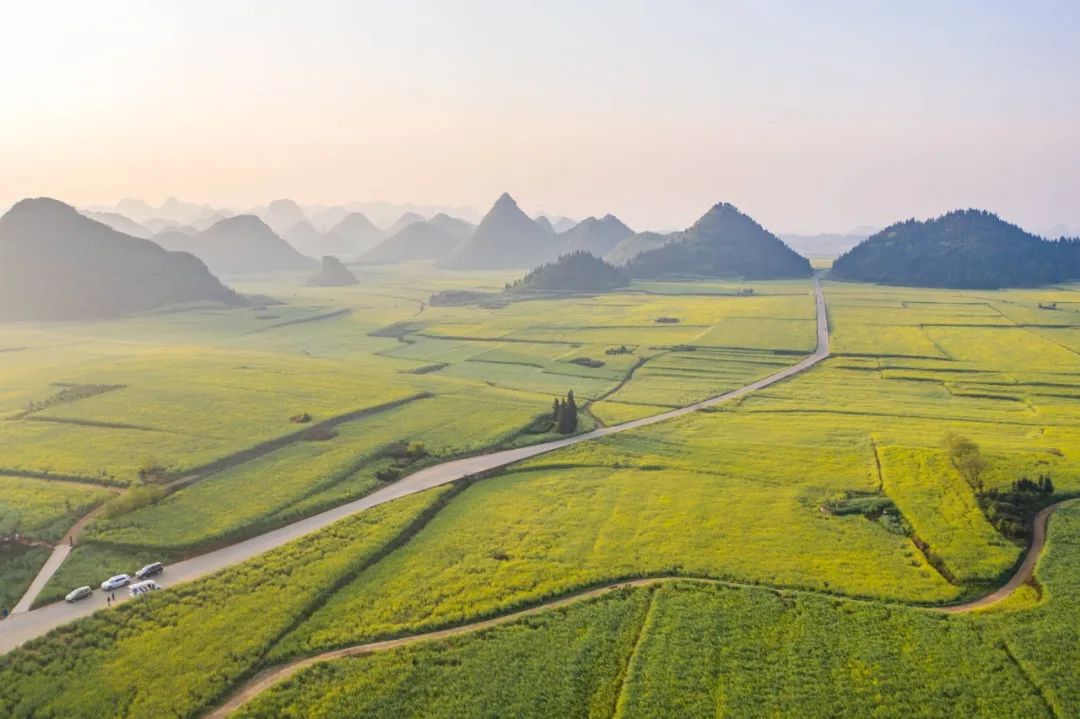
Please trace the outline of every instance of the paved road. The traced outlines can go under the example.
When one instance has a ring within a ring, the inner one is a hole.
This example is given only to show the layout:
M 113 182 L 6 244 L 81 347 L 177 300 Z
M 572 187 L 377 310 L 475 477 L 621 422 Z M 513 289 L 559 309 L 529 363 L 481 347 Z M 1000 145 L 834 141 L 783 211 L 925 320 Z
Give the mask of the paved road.
M 167 566 L 165 573 L 154 578 L 163 587 L 194 580 L 219 571 L 308 534 L 358 512 L 475 474 L 499 468 L 529 458 L 583 442 L 677 418 L 745 395 L 788 378 L 817 364 L 829 355 L 828 321 L 824 293 L 815 279 L 817 330 L 817 347 L 813 353 L 801 361 L 765 378 L 719 396 L 684 407 L 648 417 L 597 429 L 591 432 L 545 443 L 459 459 L 428 467 L 359 499 L 241 542 Z M 15 614 L 0 623 L 0 653 L 6 652 L 63 624 L 106 607 L 106 594 L 97 589 L 91 597 L 72 604 L 58 602 L 25 613 Z M 118 601 L 127 599 L 126 589 L 115 593 Z M 135 567 L 117 569 L 133 573 Z

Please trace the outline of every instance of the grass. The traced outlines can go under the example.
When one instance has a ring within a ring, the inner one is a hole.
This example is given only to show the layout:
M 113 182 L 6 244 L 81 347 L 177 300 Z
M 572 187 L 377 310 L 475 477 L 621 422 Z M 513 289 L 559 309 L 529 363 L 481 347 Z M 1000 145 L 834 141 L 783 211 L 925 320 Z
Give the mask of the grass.
M 709 411 L 544 455 L 463 490 L 428 522 L 412 526 L 428 500 L 399 516 L 390 504 L 374 527 L 360 518 L 226 575 L 78 623 L 0 661 L 0 703 L 24 717 L 198 712 L 265 661 L 473 621 L 619 578 L 658 574 L 716 578 L 748 586 L 713 588 L 682 584 L 660 589 L 620 690 L 611 685 L 611 657 L 625 657 L 621 616 L 638 616 L 633 592 L 579 624 L 570 616 L 507 641 L 502 626 L 474 645 L 467 638 L 319 670 L 262 711 L 416 713 L 508 707 L 513 714 L 553 712 L 600 697 L 627 716 L 679 714 L 907 715 L 940 706 L 962 715 L 1080 714 L 1074 577 L 1076 509 L 1055 516 L 1039 582 L 994 611 L 950 619 L 900 605 L 949 602 L 985 590 L 1020 554 L 985 521 L 967 485 L 943 461 L 942 436 L 952 430 L 980 443 L 989 488 L 1046 473 L 1061 494 L 1080 493 L 1080 319 L 1075 288 L 966 292 L 827 283 L 834 356 L 811 371 Z M 813 304 L 806 282 L 759 283 L 752 297 L 733 297 L 738 283 L 638 283 L 611 295 L 518 302 L 496 309 L 421 306 L 436 288 L 499 288 L 504 274 L 457 275 L 411 267 L 373 270 L 369 281 L 351 289 L 307 290 L 279 278 L 240 288 L 282 295 L 274 320 L 256 320 L 250 310 L 188 312 L 111 322 L 13 326 L 5 343 L 27 348 L 0 356 L 0 465 L 125 484 L 152 455 L 177 473 L 296 430 L 287 418 L 308 411 L 315 421 L 425 391 L 432 397 L 340 426 L 333 439 L 292 445 L 184 488 L 159 504 L 94 526 L 49 588 L 50 596 L 172 552 L 284 522 L 370 491 L 379 446 L 397 440 L 420 441 L 438 458 L 544 438 L 518 432 L 569 388 L 608 424 L 716 394 L 805 356 L 813 345 Z M 125 386 L 12 420 L 30 402 L 49 399 L 58 383 Z M 404 322 L 398 337 L 371 333 Z M 577 357 L 604 361 L 593 368 L 569 361 Z M 853 511 L 831 512 L 840 496 Z
M 410 716 L 443 717 L 492 716 L 539 717 L 609 717 L 618 695 L 621 677 L 648 605 L 648 593 L 638 591 L 606 596 L 581 606 L 556 610 L 471 636 L 421 644 L 395 651 L 316 665 L 240 709 L 238 717 L 371 717 Z
M 77 519 L 105 500 L 110 495 L 107 491 L 88 485 L 82 486 L 70 483 L 0 475 L 0 536 L 9 536 L 17 533 L 26 538 L 54 542 L 62 537 Z
M 222 574 L 130 602 L 67 625 L 0 658 L 0 703 L 9 717 L 195 716 L 239 679 L 247 675 L 270 645 L 339 585 L 435 507 L 447 488 L 414 496 L 373 509 L 239 565 Z
M 0 544 L 0 609 L 6 609 L 10 611 L 26 591 L 41 566 L 49 556 L 50 551 L 47 547 Z M 4 626 L 0 622 L 0 630 Z
M 511 715 L 515 716 L 592 715 L 627 717 L 791 716 L 796 717 L 869 716 L 891 717 L 926 716 L 1030 717 L 1074 716 L 1080 706 L 1080 691 L 1075 674 L 1078 651 L 1076 584 L 1080 576 L 1080 507 L 1074 504 L 1056 514 L 1039 576 L 1048 597 L 1004 610 L 967 616 L 947 616 L 916 609 L 757 588 L 736 588 L 683 581 L 643 589 L 625 590 L 478 633 L 319 664 L 266 691 L 240 711 L 240 716 L 452 716 Z M 566 674 L 579 669 L 584 646 L 593 650 L 587 672 L 575 683 Z M 618 690 L 612 690 L 611 676 L 619 676 Z M 570 696 L 578 702 L 567 711 Z M 636 637 L 628 653 L 628 636 Z

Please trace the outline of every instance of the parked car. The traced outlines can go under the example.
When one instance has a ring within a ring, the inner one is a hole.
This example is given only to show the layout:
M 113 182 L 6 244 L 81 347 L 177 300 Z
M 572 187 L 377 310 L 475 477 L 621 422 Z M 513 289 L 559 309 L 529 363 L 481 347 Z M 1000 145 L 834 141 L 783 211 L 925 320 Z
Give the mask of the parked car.
M 126 585 L 130 582 L 130 576 L 127 574 L 119 574 L 110 578 L 101 584 L 101 589 L 105 591 L 111 591 Z
M 89 586 L 83 586 L 73 590 L 65 596 L 65 601 L 71 603 L 90 596 L 92 592 L 92 588 Z
M 164 569 L 164 565 L 160 562 L 154 562 L 147 565 L 136 571 L 135 576 L 141 580 L 160 574 Z
M 129 597 L 137 597 L 150 592 L 160 589 L 159 585 L 152 580 L 147 580 L 130 585 L 129 590 Z

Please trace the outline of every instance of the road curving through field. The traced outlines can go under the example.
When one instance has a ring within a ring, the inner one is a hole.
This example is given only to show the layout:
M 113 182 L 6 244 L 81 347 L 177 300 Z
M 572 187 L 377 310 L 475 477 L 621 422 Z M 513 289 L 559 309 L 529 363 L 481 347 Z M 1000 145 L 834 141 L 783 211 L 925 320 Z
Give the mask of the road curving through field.
M 646 587 L 668 582 L 694 582 L 736 588 L 752 588 L 826 597 L 856 602 L 875 602 L 867 599 L 846 598 L 805 590 L 787 589 L 719 580 L 671 575 L 620 581 L 569 594 L 525 609 L 470 623 L 413 635 L 355 645 L 300 658 L 262 670 L 233 690 L 222 703 L 205 715 L 207 719 L 223 719 L 262 693 L 314 664 L 389 650 L 413 644 L 438 640 L 480 631 L 519 620 L 526 617 L 564 607 L 622 589 Z M 959 604 L 935 607 L 911 607 L 946 614 L 962 614 L 986 608 L 1005 600 L 1031 579 L 1045 544 L 1048 521 L 1054 510 L 1070 500 L 1063 500 L 1045 508 L 1036 515 L 1033 525 L 1032 540 L 1018 569 L 1005 585 L 985 597 Z
M 718 396 L 669 411 L 615 425 L 598 428 L 590 432 L 534 445 L 467 457 L 428 467 L 361 498 L 257 536 L 168 566 L 165 572 L 154 579 L 163 587 L 173 586 L 215 573 L 325 527 L 351 515 L 391 501 L 467 477 L 502 468 L 522 460 L 588 441 L 670 420 L 741 397 L 789 378 L 814 366 L 829 356 L 830 344 L 827 310 L 824 293 L 818 279 L 813 279 L 816 313 L 816 347 L 814 352 L 800 361 L 769 376 Z M 57 602 L 26 612 L 14 614 L 0 623 L 0 653 L 4 653 L 61 625 L 106 607 L 106 592 L 95 591 L 89 598 L 73 603 Z M 126 592 L 118 592 L 117 602 L 127 600 Z

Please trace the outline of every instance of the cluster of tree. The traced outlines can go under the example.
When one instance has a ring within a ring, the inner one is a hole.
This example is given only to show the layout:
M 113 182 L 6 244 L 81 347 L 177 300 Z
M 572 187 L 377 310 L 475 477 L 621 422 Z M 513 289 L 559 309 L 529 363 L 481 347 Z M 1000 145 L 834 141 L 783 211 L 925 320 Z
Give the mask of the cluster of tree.
M 569 390 L 564 400 L 556 398 L 553 403 L 552 418 L 555 430 L 562 434 L 570 434 L 576 431 L 578 423 L 578 411 L 572 390 Z
M 984 210 L 953 211 L 939 218 L 923 221 L 909 220 L 895 224 L 870 237 L 837 259 L 829 271 L 833 278 L 895 285 L 981 289 L 1034 286 L 1080 278 L 1080 240 L 1062 238 L 1052 242 L 1036 236 Z
M 1008 490 L 989 490 L 979 496 L 979 503 L 989 521 L 1006 537 L 1022 543 L 1027 541 L 1032 519 L 1036 512 L 1049 502 L 1054 492 L 1053 481 L 1049 475 L 1043 474 L 1034 481 L 1026 477 L 1013 481 Z
M 625 345 L 621 345 L 618 347 L 605 349 L 605 355 L 614 355 L 629 354 L 633 352 Z
M 987 461 L 983 457 L 978 444 L 971 439 L 953 432 L 947 432 L 944 438 L 944 444 L 951 463 L 964 478 L 976 493 L 982 493 L 984 486 L 982 477 L 988 465 Z
M 792 250 L 777 237 L 728 202 L 716 205 L 693 225 L 666 244 L 644 251 L 630 259 L 625 266 L 628 276 L 635 278 L 651 278 L 667 276 L 740 277 L 750 279 L 811 276 L 812 269 L 808 260 Z
M 505 286 L 508 292 L 526 290 L 556 291 L 565 292 L 602 292 L 625 286 L 629 283 L 628 278 L 619 270 L 595 256 L 585 251 L 576 251 L 560 256 L 556 261 L 542 265 L 532 270 L 522 278 Z

